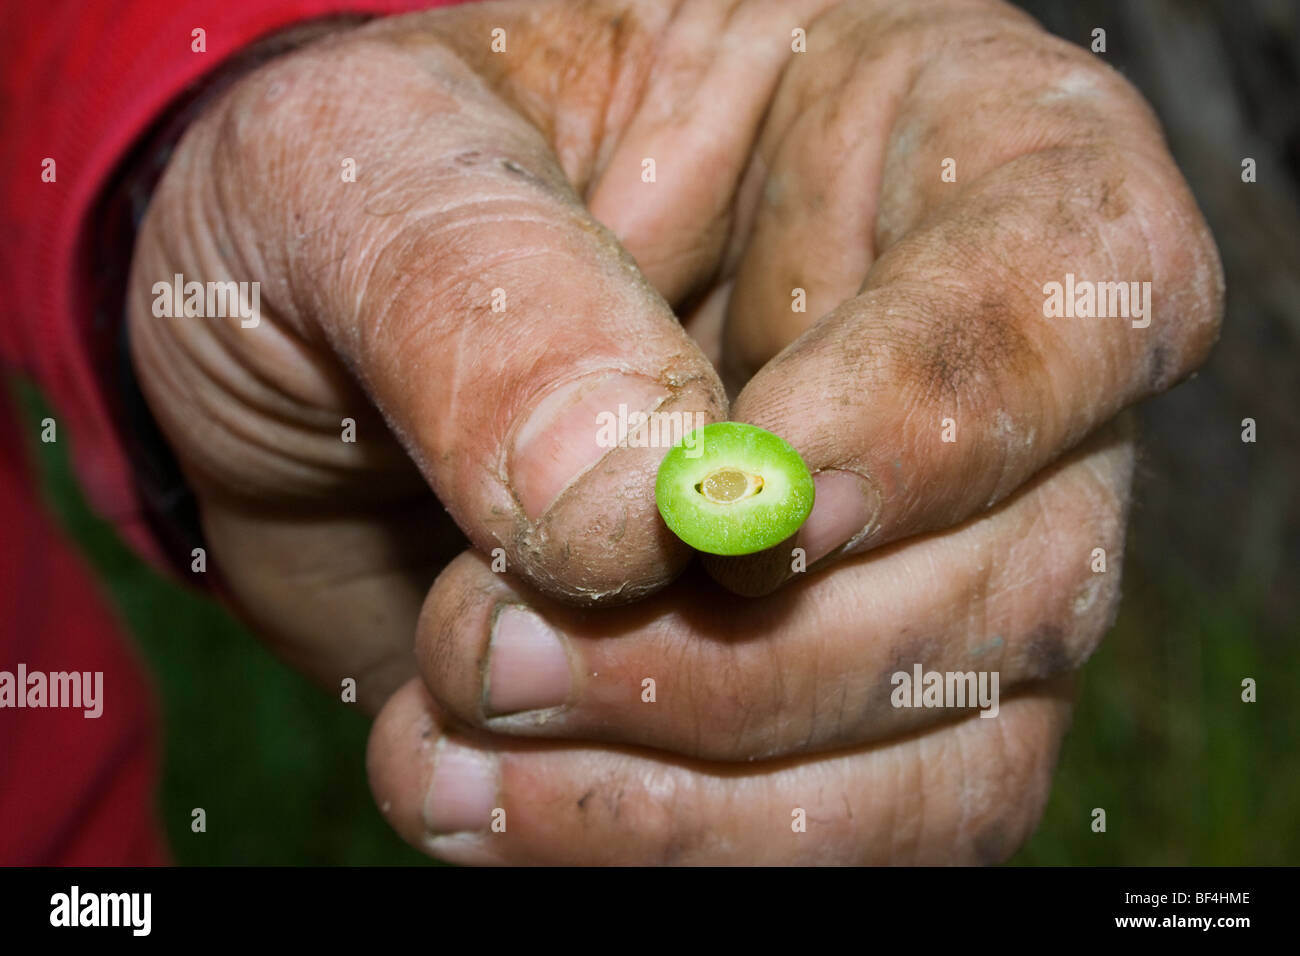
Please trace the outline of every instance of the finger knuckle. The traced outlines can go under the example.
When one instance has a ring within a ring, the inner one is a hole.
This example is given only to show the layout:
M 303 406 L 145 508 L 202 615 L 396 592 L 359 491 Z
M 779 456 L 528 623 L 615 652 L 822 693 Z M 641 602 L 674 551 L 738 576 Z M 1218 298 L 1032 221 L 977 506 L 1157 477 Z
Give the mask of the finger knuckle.
M 990 865 L 1005 862 L 1029 837 L 1042 815 L 1049 791 L 1050 769 L 1040 728 L 1008 727 L 1001 725 L 990 732 L 1001 734 L 996 759 L 972 762 L 965 765 L 977 767 L 960 784 L 958 803 L 961 813 L 961 854 L 971 863 Z
M 1069 482 L 1063 484 L 1061 498 L 1043 504 L 1051 515 L 1037 543 L 1041 566 L 1056 583 L 1056 600 L 1045 618 L 1031 630 L 1026 641 L 1023 664 L 1028 678 L 1047 679 L 1077 669 L 1089 658 L 1113 622 L 1119 599 L 1127 505 L 1127 463 L 1108 461 L 1095 469 L 1079 466 Z

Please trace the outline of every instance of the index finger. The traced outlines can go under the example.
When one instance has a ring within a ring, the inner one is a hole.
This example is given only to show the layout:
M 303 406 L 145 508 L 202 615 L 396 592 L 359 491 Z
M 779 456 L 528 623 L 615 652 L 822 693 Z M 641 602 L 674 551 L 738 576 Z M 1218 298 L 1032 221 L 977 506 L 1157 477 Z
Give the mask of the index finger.
M 980 45 L 980 55 L 934 55 L 934 36 L 883 38 L 916 55 L 915 73 L 899 61 L 867 56 L 844 90 L 898 88 L 897 107 L 879 123 L 880 138 L 856 155 L 878 158 L 879 181 L 863 176 L 831 204 L 814 172 L 856 114 L 843 108 L 820 142 L 793 135 L 776 138 L 770 175 L 782 188 L 766 191 L 729 316 L 728 345 L 745 370 L 781 351 L 755 374 L 733 405 L 733 417 L 776 432 L 796 446 L 816 474 L 817 505 L 798 537 L 777 554 L 709 562 L 717 578 L 747 593 L 764 593 L 792 575 L 794 547 L 809 566 L 956 523 L 994 504 L 1121 409 L 1176 382 L 1203 361 L 1216 336 L 1222 309 L 1222 274 L 1215 246 L 1145 104 L 1116 73 L 1093 62 L 1086 53 L 1044 35 L 1017 15 Z M 852 233 L 864 207 L 872 210 L 871 235 L 858 235 L 856 263 L 822 254 L 824 239 Z M 807 277 L 808 295 L 830 311 L 803 332 L 804 315 L 791 312 L 791 289 Z

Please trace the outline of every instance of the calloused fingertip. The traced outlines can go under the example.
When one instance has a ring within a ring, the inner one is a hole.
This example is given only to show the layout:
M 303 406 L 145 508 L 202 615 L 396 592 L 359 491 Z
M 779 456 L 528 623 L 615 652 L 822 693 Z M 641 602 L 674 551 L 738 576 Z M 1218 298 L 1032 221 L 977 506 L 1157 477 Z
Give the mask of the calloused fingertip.
M 726 403 L 716 382 L 698 378 L 674 384 L 670 395 L 643 418 L 615 406 L 591 415 L 590 429 L 606 428 L 617 443 L 562 491 L 537 520 L 524 523 L 512 547 L 519 566 L 509 570 L 521 572 L 537 589 L 566 603 L 582 606 L 625 604 L 645 597 L 670 584 L 687 566 L 693 553 L 663 522 L 655 498 L 655 482 L 662 459 L 686 433 L 725 416 Z

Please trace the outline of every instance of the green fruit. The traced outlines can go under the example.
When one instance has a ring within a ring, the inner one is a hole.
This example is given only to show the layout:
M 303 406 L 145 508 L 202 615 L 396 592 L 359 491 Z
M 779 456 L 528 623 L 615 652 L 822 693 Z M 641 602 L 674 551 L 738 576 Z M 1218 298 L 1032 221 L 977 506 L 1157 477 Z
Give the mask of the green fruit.
M 742 555 L 761 551 L 783 542 L 800 527 L 812 509 L 815 494 L 811 474 L 796 450 L 779 436 L 752 425 L 722 421 L 694 430 L 671 450 L 660 465 L 656 483 L 656 501 L 664 521 L 677 536 L 697 550 L 718 555 Z

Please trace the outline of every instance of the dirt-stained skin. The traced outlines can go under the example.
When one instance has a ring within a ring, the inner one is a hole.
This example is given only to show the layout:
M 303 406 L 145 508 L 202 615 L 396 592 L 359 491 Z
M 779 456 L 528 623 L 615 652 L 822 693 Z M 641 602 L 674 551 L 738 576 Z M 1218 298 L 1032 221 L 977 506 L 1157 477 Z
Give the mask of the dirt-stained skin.
M 462 862 L 989 862 L 1009 855 L 1038 820 L 1069 711 L 1069 681 L 1114 617 L 1133 458 L 1132 436 L 1110 424 L 1129 406 L 1183 379 L 1204 360 L 1218 333 L 1224 291 L 1216 248 L 1144 102 L 1114 70 L 994 0 L 508 0 L 375 21 L 272 60 L 215 101 L 182 140 L 153 201 L 134 255 L 129 328 L 141 384 L 199 496 L 212 552 L 240 612 L 288 659 L 330 688 L 359 675 L 360 707 L 379 712 L 368 760 L 374 790 L 393 827 L 427 852 Z M 810 520 L 834 546 L 797 573 L 785 555 L 710 564 L 712 583 L 658 520 L 652 490 L 661 449 L 595 449 L 591 412 L 620 405 L 756 423 L 792 442 L 815 473 L 839 472 L 857 497 L 822 494 Z M 938 670 L 999 669 L 1004 700 L 996 720 L 882 705 L 882 678 L 916 663 Z M 264 316 L 255 336 L 221 321 L 158 321 L 151 311 L 152 283 L 174 276 L 260 281 Z M 1044 286 L 1065 276 L 1152 284 L 1151 324 L 1044 318 Z M 551 648 L 546 667 L 509 662 L 498 627 L 505 606 L 534 610 L 541 623 L 519 646 Z M 448 799 L 461 813 L 503 807 L 510 826 L 494 835 L 477 819 L 448 835 Z M 535 694 L 544 674 L 554 701 L 501 713 L 492 698 Z M 451 521 L 472 547 L 447 563 Z M 1111 558 L 1103 576 L 1088 567 L 1097 546 Z M 438 768 L 457 767 L 454 801 Z M 342 419 L 354 421 L 358 441 L 339 440 Z M 791 830 L 792 809 L 806 810 L 807 831 Z

